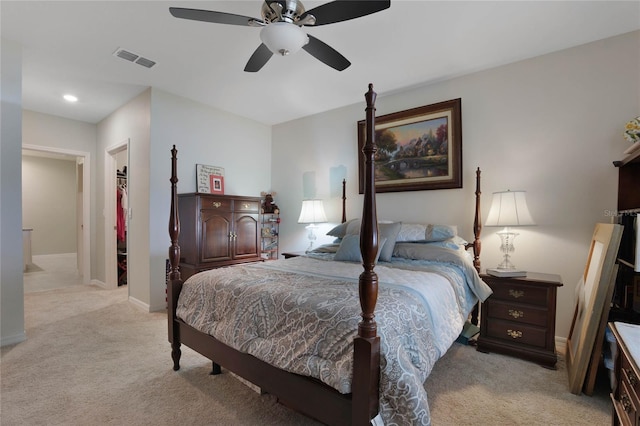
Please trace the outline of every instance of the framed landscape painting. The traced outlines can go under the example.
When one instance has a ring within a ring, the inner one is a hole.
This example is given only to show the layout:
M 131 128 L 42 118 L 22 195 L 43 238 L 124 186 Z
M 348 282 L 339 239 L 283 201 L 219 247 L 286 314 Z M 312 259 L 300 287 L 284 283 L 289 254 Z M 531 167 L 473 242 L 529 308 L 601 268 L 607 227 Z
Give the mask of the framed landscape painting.
M 375 123 L 375 134 L 377 150 L 375 157 L 375 176 L 376 192 L 390 192 L 458 188 L 462 188 L 462 146 L 461 123 L 461 98 L 451 100 L 377 117 Z M 359 193 L 364 193 L 364 156 L 361 151 L 365 143 L 365 120 L 360 120 L 358 124 L 359 174 Z

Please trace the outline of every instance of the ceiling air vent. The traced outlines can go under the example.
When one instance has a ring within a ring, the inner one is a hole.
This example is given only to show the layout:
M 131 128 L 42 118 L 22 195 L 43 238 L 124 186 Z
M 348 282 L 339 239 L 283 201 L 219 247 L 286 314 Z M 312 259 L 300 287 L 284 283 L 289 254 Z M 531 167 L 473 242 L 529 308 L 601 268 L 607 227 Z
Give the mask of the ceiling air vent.
M 154 66 L 157 63 L 153 61 L 143 57 L 140 57 L 134 62 L 145 67 L 150 68 Z
M 156 62 L 146 58 L 134 53 L 121 48 L 119 48 L 114 52 L 114 56 L 124 59 L 128 61 L 133 62 L 142 66 L 149 68 L 153 67 L 156 63 Z

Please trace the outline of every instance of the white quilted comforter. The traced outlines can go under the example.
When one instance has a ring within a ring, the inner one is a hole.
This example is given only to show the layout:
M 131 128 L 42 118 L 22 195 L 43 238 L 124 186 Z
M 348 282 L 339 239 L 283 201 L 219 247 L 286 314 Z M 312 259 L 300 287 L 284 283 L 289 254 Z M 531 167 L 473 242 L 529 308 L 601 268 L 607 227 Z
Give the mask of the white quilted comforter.
M 294 373 L 315 377 L 343 393 L 349 393 L 351 385 L 353 342 L 360 317 L 357 281 L 363 266 L 356 264 L 299 257 L 290 259 L 212 270 L 195 275 L 185 282 L 178 302 L 177 315 L 188 324 L 238 350 L 252 355 L 277 367 Z M 388 425 L 430 424 L 427 396 L 423 384 L 435 363 L 457 338 L 470 311 L 479 298 L 484 299 L 491 293 L 472 268 L 446 263 L 404 261 L 399 268 L 377 265 L 375 270 L 379 278 L 379 294 L 375 313 L 381 344 L 381 372 L 380 403 L 382 420 Z M 424 271 L 415 271 L 416 263 Z

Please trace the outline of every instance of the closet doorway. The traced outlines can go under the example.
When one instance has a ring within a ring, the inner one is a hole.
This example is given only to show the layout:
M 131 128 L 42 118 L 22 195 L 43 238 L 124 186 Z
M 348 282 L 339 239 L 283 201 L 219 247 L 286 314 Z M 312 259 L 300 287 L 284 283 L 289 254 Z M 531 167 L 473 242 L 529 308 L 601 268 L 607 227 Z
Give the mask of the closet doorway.
M 91 164 L 89 152 L 78 151 L 59 148 L 49 147 L 27 144 L 23 144 L 22 149 L 23 155 L 32 155 L 57 159 L 62 159 L 75 161 L 76 167 L 76 221 L 77 239 L 76 243 L 77 265 L 78 272 L 82 277 L 82 284 L 90 284 L 91 278 L 91 254 L 90 250 L 91 246 L 90 235 L 91 226 L 90 219 L 91 198 L 90 189 Z M 37 232 L 46 232 L 46 230 L 37 230 Z
M 105 255 L 106 286 L 113 289 L 129 283 L 129 273 L 127 265 L 128 257 L 128 241 L 126 237 L 130 213 L 128 206 L 128 191 L 130 178 L 129 157 L 129 139 L 106 149 L 105 160 Z

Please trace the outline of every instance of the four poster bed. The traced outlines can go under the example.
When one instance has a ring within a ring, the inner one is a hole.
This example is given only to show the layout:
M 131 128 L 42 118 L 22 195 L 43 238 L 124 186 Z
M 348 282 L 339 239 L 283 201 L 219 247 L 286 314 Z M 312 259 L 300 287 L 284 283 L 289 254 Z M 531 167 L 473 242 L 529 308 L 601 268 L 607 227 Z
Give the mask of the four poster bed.
M 181 343 L 213 360 L 213 374 L 219 374 L 221 366 L 252 382 L 264 392 L 273 394 L 284 404 L 326 424 L 337 425 L 349 424 L 362 425 L 381 420 L 386 424 L 430 424 L 430 416 L 423 383 L 438 358 L 442 356 L 461 332 L 463 324 L 478 301 L 486 299 L 491 291 L 479 278 L 480 229 L 479 212 L 479 169 L 476 181 L 476 213 L 474 221 L 475 241 L 458 250 L 411 240 L 411 226 L 402 233 L 402 224 L 378 223 L 375 201 L 374 156 L 376 149 L 374 138 L 375 92 L 370 84 L 366 96 L 365 192 L 362 217 L 354 233 L 347 232 L 356 222 L 347 222 L 343 210 L 343 221 L 335 248 L 295 258 L 216 269 L 199 273 L 182 282 L 178 268 L 180 257 L 177 198 L 176 149 L 172 149 L 171 200 L 168 299 L 168 333 L 175 370 L 180 369 Z M 349 241 L 356 240 L 355 262 L 337 261 Z M 417 228 L 423 241 L 425 233 L 434 232 L 434 227 Z M 466 248 L 473 248 L 473 260 L 466 257 Z

